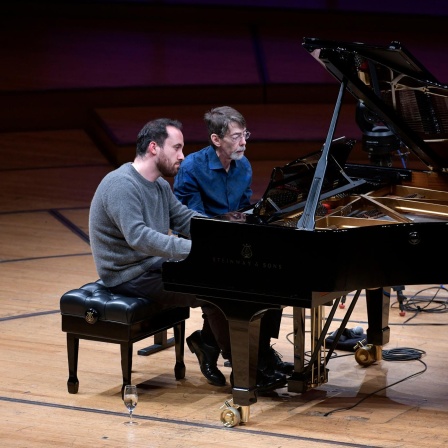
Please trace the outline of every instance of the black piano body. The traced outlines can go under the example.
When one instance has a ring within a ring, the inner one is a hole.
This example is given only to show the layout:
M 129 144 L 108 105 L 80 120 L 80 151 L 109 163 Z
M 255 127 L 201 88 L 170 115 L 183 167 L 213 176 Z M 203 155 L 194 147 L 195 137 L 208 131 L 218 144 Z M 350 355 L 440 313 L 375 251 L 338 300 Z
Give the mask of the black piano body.
M 311 307 L 321 305 L 329 301 L 325 293 L 378 288 L 384 285 L 411 284 L 448 283 L 448 276 L 446 265 L 428 262 L 434 259 L 435 251 L 443 253 L 448 247 L 448 238 L 440 238 L 448 232 L 448 222 L 383 223 L 378 225 L 353 228 L 317 229 L 313 232 L 303 232 L 297 228 L 229 221 L 218 218 L 194 218 L 192 225 L 192 251 L 186 260 L 164 265 L 164 282 L 167 289 L 174 290 L 178 289 L 203 296 L 258 303 L 273 306 L 281 305 L 288 306 Z M 448 214 L 448 203 L 444 208 Z
M 341 84 L 330 129 L 322 150 L 273 170 L 270 182 L 262 198 L 250 208 L 214 218 L 193 218 L 191 225 L 192 251 L 184 261 L 164 263 L 163 279 L 166 290 L 193 293 L 221 308 L 230 323 L 234 380 L 233 401 L 245 408 L 257 401 L 255 382 L 259 321 L 266 309 L 294 306 L 295 370 L 287 386 L 291 390 L 301 392 L 326 381 L 326 368 L 314 354 L 307 365 L 304 359 L 304 310 L 334 306 L 345 294 L 366 289 L 368 317 L 367 343 L 381 345 L 389 341 L 388 317 L 390 288 L 395 285 L 448 284 L 448 269 L 436 260 L 436 253 L 444 253 L 448 248 L 448 88 L 440 84 L 404 47 L 395 42 L 386 47 L 305 38 L 303 45 Z M 366 138 L 361 142 L 335 137 L 339 113 L 345 92 L 352 94 L 359 103 Z M 348 157 L 356 144 L 361 144 L 373 162 L 365 165 L 351 164 Z M 317 350 L 321 346 L 328 324 L 317 335 Z

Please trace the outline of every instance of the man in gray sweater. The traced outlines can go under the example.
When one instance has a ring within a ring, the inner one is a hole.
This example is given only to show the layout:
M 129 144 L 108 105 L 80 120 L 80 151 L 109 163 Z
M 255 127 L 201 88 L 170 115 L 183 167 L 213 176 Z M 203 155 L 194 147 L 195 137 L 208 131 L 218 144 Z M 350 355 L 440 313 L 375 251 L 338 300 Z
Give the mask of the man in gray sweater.
M 200 339 L 191 348 L 198 357 L 201 371 L 210 383 L 219 386 L 226 385 L 226 378 L 216 366 L 220 351 L 224 359 L 231 359 L 230 340 L 228 323 L 222 312 L 215 305 L 198 299 L 193 295 L 163 290 L 162 265 L 167 260 L 181 260 L 187 257 L 191 249 L 190 230 L 190 221 L 193 216 L 203 216 L 180 203 L 174 195 L 170 185 L 163 177 L 172 177 L 176 175 L 184 158 L 183 150 L 184 142 L 180 121 L 162 118 L 147 123 L 137 135 L 136 157 L 133 162 L 126 163 L 105 176 L 97 188 L 90 207 L 89 226 L 90 242 L 94 260 L 100 278 L 112 292 L 132 296 L 145 297 L 165 306 L 178 306 L 201 307 L 203 315 L 203 326 Z M 285 383 L 286 377 L 273 374 L 260 373 L 259 386 L 266 389 Z

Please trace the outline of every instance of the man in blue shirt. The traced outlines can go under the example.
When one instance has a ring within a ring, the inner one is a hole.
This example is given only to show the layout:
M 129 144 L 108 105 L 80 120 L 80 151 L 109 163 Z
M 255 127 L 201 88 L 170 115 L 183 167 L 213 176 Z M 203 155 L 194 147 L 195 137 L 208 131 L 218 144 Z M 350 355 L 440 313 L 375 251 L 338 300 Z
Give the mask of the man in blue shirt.
M 250 205 L 251 196 L 252 168 L 250 163 L 245 155 L 246 143 L 250 136 L 250 132 L 246 128 L 245 118 L 236 110 L 228 106 L 221 106 L 213 109 L 205 113 L 204 120 L 207 126 L 210 145 L 185 157 L 174 180 L 174 193 L 181 202 L 199 213 L 212 217 L 241 209 Z M 259 368 L 265 371 L 286 374 L 292 373 L 293 364 L 281 360 L 281 355 L 274 350 L 270 344 L 271 337 L 278 338 L 281 318 L 281 311 L 275 310 L 267 310 L 262 320 L 262 328 L 260 338 L 260 351 Z M 199 330 L 186 339 L 190 349 L 198 355 L 200 348 L 204 342 L 209 346 L 217 345 L 212 340 L 203 341 Z
M 246 129 L 244 117 L 233 109 L 225 106 L 211 110 L 205 114 L 205 120 L 208 125 L 210 145 L 197 152 L 191 154 L 184 159 L 174 181 L 174 193 L 182 203 L 195 210 L 210 217 L 241 209 L 249 205 L 252 194 L 251 186 L 252 178 L 252 168 L 250 162 L 244 154 L 246 149 L 245 143 L 251 134 Z

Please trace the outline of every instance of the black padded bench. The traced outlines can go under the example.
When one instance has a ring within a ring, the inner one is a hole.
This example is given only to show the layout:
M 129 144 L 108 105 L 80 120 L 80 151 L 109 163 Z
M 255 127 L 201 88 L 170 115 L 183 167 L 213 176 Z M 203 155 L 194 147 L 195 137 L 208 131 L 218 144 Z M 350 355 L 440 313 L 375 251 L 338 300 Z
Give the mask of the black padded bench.
M 69 373 L 67 384 L 68 392 L 74 394 L 78 392 L 79 384 L 77 374 L 79 343 L 79 339 L 83 339 L 120 344 L 121 348 L 121 361 L 123 381 L 122 393 L 126 384 L 131 384 L 132 359 L 133 343 L 154 335 L 154 345 L 138 351 L 142 355 L 149 355 L 156 352 L 174 345 L 176 361 L 174 369 L 175 379 L 183 379 L 185 375 L 184 352 L 185 330 L 185 320 L 189 318 L 190 312 L 189 307 L 177 307 L 162 309 L 154 302 L 141 298 L 135 298 L 113 293 L 99 280 L 69 291 L 63 294 L 60 300 L 60 308 L 62 319 L 62 331 L 67 332 L 67 346 Z M 168 340 L 166 330 L 173 327 L 174 337 Z

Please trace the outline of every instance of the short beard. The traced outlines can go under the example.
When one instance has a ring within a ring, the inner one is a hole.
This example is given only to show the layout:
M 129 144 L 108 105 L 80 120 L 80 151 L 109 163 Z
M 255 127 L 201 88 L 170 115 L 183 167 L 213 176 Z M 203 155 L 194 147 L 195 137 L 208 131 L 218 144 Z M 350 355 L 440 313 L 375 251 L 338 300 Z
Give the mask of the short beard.
M 232 153 L 230 157 L 233 160 L 239 160 L 243 158 L 245 150 L 244 146 L 243 148 L 243 151 L 237 151 Z M 240 147 L 239 149 L 241 149 Z
M 163 151 L 162 154 L 157 164 L 157 167 L 163 177 L 173 177 L 178 173 L 179 167 L 177 164 L 173 165 L 169 165 L 167 160 L 164 156 L 164 155 Z

